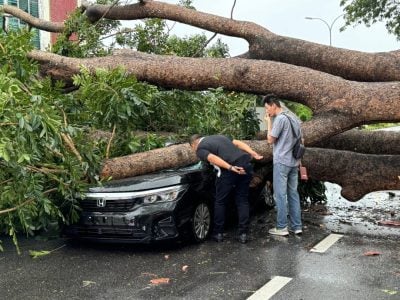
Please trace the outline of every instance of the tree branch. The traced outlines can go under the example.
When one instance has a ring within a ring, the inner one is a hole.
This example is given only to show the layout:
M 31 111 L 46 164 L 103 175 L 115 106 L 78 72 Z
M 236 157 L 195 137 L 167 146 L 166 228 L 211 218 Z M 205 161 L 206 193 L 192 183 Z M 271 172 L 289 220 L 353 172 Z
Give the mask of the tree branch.
M 238 21 L 193 10 L 178 6 L 156 1 L 141 3 L 123 6 L 110 7 L 106 5 L 94 5 L 87 8 L 86 13 L 89 19 L 94 22 L 101 17 L 117 20 L 134 20 L 148 18 L 158 18 L 172 20 L 221 34 L 245 39 L 249 44 L 248 58 L 278 61 L 311 68 L 352 80 L 363 81 L 400 81 L 400 59 L 397 52 L 377 53 L 366 53 L 327 46 L 287 37 L 277 35 L 262 27 L 252 22 Z
M 3 5 L 1 6 L 4 12 L 14 16 L 14 17 L 18 18 L 29 25 L 38 29 L 50 32 L 62 32 L 64 29 L 64 23 L 62 22 L 54 22 L 46 21 L 42 19 L 36 18 L 15 6 L 9 5 Z
M 359 200 L 363 196 L 368 193 L 381 190 L 400 190 L 400 156 L 398 155 L 381 155 L 361 154 L 348 151 L 341 151 L 328 149 L 310 148 L 307 151 L 302 161 L 308 170 L 309 177 L 323 181 L 327 181 L 339 184 L 342 188 L 341 194 L 347 199 L 353 201 Z
M 284 99 L 292 100 L 306 105 L 314 111 L 314 116 L 311 121 L 304 123 L 303 127 L 307 143 L 311 145 L 318 141 L 363 124 L 391 121 L 395 122 L 400 121 L 400 82 L 367 83 L 350 81 L 328 74 L 302 67 L 275 62 L 244 59 L 224 58 L 185 58 L 172 56 L 152 55 L 128 50 L 124 50 L 113 56 L 83 59 L 62 57 L 58 55 L 39 51 L 32 51 L 29 56 L 40 63 L 42 72 L 56 79 L 66 79 L 80 72 L 80 67 L 85 66 L 93 71 L 97 68 L 113 69 L 117 65 L 124 65 L 127 72 L 135 76 L 140 80 L 145 81 L 169 88 L 177 88 L 191 90 L 203 90 L 209 88 L 223 87 L 227 90 L 232 90 L 260 94 L 272 92 Z

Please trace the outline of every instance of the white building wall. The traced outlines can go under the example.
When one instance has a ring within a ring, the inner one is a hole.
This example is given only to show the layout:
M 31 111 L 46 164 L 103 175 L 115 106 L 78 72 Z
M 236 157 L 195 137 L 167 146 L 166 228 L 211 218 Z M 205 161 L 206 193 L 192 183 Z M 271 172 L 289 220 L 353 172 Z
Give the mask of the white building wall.
M 39 0 L 39 18 L 45 20 L 50 20 L 50 8 L 49 10 L 51 0 Z M 45 31 L 41 30 L 40 33 L 40 46 L 41 50 L 45 50 L 50 48 L 51 44 L 50 36 L 50 32 Z

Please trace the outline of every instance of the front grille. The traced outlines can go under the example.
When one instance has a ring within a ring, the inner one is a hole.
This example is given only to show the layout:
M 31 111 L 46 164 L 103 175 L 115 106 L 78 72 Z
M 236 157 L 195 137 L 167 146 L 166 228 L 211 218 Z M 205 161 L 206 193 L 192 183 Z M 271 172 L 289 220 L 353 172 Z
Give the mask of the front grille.
M 80 202 L 83 210 L 87 211 L 108 212 L 119 212 L 128 211 L 132 209 L 138 200 L 139 199 L 122 199 L 118 200 L 90 199 L 84 199 Z
M 130 229 L 114 227 L 113 228 L 105 227 L 87 227 L 76 226 L 74 229 L 74 233 L 78 236 L 83 238 L 86 237 L 96 238 L 125 239 L 143 239 L 147 237 L 147 233 L 142 230 L 137 228 L 132 228 Z

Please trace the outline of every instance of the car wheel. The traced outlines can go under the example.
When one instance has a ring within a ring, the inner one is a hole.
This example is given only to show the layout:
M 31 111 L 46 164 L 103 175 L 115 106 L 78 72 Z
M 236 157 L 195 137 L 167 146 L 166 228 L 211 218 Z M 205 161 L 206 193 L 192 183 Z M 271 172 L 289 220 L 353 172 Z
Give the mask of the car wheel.
M 211 228 L 211 213 L 209 204 L 206 202 L 198 202 L 194 208 L 191 220 L 191 231 L 194 241 L 199 242 L 203 242 L 208 236 L 210 232 Z

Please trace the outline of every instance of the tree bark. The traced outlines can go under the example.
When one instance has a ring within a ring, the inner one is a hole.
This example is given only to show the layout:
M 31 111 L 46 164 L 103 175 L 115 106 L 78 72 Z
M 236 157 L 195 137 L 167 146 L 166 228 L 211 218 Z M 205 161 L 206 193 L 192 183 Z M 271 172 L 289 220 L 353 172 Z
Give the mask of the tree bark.
M 400 155 L 379 155 L 361 154 L 348 151 L 340 151 L 328 149 L 322 149 L 315 148 L 308 149 L 302 163 L 307 167 L 310 178 L 327 181 L 339 184 L 342 188 L 341 194 L 347 199 L 351 201 L 359 200 L 364 195 L 371 192 L 381 190 L 400 190 Z
M 62 22 L 53 22 L 47 21 L 34 17 L 31 15 L 22 10 L 15 6 L 11 5 L 3 5 L 1 6 L 3 9 L 4 13 L 7 13 L 14 16 L 14 17 L 18 18 L 31 26 L 41 30 L 52 32 L 62 32 L 64 28 L 64 23 Z
M 395 51 L 376 53 L 367 53 L 322 45 L 298 39 L 277 35 L 265 28 L 252 22 L 239 21 L 189 9 L 179 6 L 156 1 L 142 1 L 136 4 L 119 6 L 113 5 L 84 5 L 85 12 L 90 21 L 94 23 L 101 18 L 116 20 L 136 20 L 148 18 L 160 18 L 175 21 L 221 34 L 244 39 L 249 43 L 249 51 L 240 57 L 244 58 L 277 61 L 315 69 L 351 80 L 362 81 L 400 81 L 400 50 Z M 49 22 L 35 18 L 13 6 L 3 5 L 4 11 L 17 17 L 34 27 L 51 32 L 61 32 L 64 27 L 62 23 L 56 22 Z
M 342 186 L 342 195 L 349 200 L 353 201 L 358 200 L 364 195 L 370 192 L 385 189 L 400 189 L 400 155 L 376 155 L 355 153 L 350 151 L 341 151 L 329 149 L 313 148 L 308 148 L 302 160 L 303 165 L 307 167 L 309 176 L 315 179 L 336 183 Z M 181 144 L 122 157 L 111 159 L 105 162 L 101 174 L 102 178 L 109 178 L 116 179 L 140 175 L 169 168 L 173 168 L 190 164 L 198 161 L 193 151 L 188 144 Z M 260 154 L 264 156 L 264 162 L 272 160 L 272 148 L 264 141 L 243 141 L 246 143 Z
M 306 105 L 312 109 L 314 113 L 313 120 L 303 123 L 303 131 L 308 145 L 312 145 L 319 141 L 363 124 L 390 121 L 400 121 L 400 82 L 388 82 L 370 83 L 349 81 L 339 77 L 302 67 L 274 62 L 247 59 L 185 58 L 172 56 L 152 55 L 129 51 L 123 51 L 118 55 L 103 57 L 83 59 L 66 57 L 36 50 L 30 53 L 30 57 L 40 63 L 43 74 L 48 75 L 56 79 L 67 79 L 78 73 L 82 65 L 93 71 L 97 68 L 106 68 L 111 69 L 118 65 L 122 65 L 131 74 L 135 75 L 138 79 L 166 87 L 193 90 L 203 90 L 210 87 L 223 87 L 228 90 L 232 90 L 262 94 L 272 92 L 286 99 L 291 99 Z
M 245 57 L 253 59 L 277 61 L 311 68 L 352 80 L 361 81 L 398 81 L 400 77 L 400 51 L 395 51 L 384 53 L 366 53 L 322 45 L 288 37 L 280 36 L 252 22 L 239 21 L 156 1 L 144 1 L 146 2 L 123 6 L 94 5 L 87 8 L 86 14 L 93 23 L 102 17 L 117 20 L 135 20 L 147 18 L 158 18 L 171 20 L 225 35 L 245 39 L 249 44 L 249 50 Z

